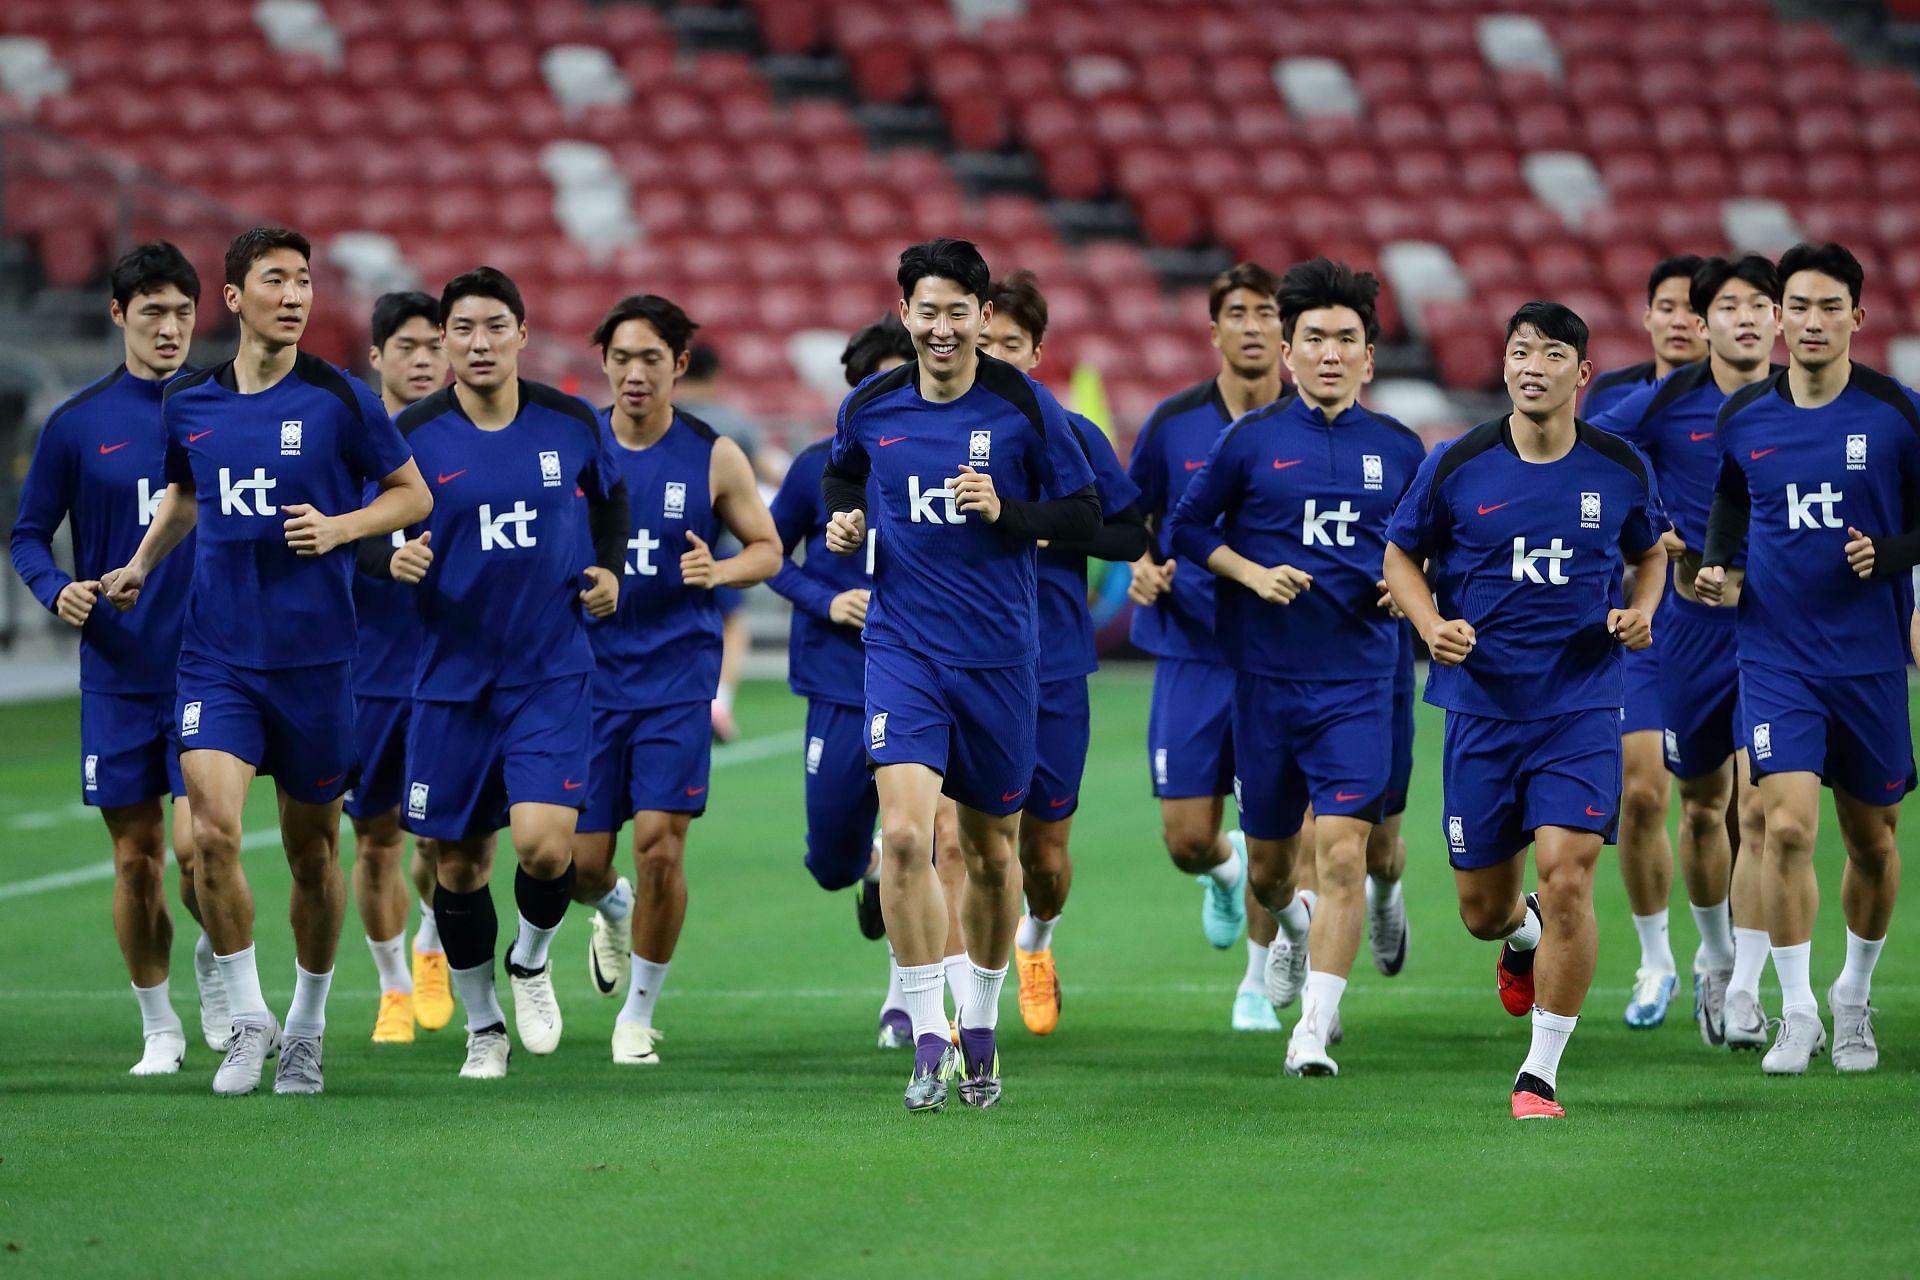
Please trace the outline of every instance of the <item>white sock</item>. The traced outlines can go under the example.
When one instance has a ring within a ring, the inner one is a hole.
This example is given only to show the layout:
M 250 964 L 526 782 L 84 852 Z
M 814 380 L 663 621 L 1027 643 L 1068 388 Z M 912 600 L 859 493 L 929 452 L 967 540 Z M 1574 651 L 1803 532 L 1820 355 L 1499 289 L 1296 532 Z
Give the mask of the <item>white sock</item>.
M 1022 916 L 1016 939 L 1016 948 L 1028 952 L 1042 952 L 1050 949 L 1052 935 L 1060 917 L 1041 921 L 1029 913 Z
M 1532 1039 L 1528 1054 L 1519 1073 L 1533 1075 L 1551 1087 L 1557 1088 L 1557 1070 L 1566 1045 L 1578 1021 L 1578 1017 L 1555 1014 L 1537 1007 L 1532 1010 Z
M 630 886 L 617 881 L 615 887 L 592 904 L 609 924 L 618 926 L 629 922 L 634 908 L 634 894 Z
M 161 1032 L 172 1031 L 179 1034 L 182 1030 L 182 1023 L 170 1004 L 170 980 L 164 977 L 156 986 L 145 988 L 133 984 L 133 990 L 140 1008 L 144 1037 Z
M 1365 894 L 1368 911 L 1376 913 L 1384 913 L 1398 904 L 1402 897 L 1402 886 L 1400 880 L 1386 881 L 1369 873 L 1365 881 Z
M 466 1027 L 470 1033 L 497 1026 L 504 1027 L 504 1013 L 497 999 L 493 962 L 490 958 L 487 963 L 464 969 L 449 966 L 450 979 L 467 1013 Z
M 425 954 L 443 954 L 443 948 L 439 936 L 437 922 L 431 901 L 423 898 L 420 902 L 421 910 L 420 924 L 414 935 L 413 950 Z
M 1817 1014 L 1818 1007 L 1811 987 L 1810 970 L 1810 942 L 1788 946 L 1772 946 L 1771 951 L 1775 972 L 1782 990 L 1782 1017 L 1795 1010 Z
M 1273 912 L 1282 932 L 1292 944 L 1298 945 L 1306 939 L 1310 923 L 1307 891 L 1297 890 L 1290 901 L 1284 908 Z
M 1735 926 L 1732 931 L 1734 955 L 1733 977 L 1729 986 L 1729 993 L 1742 992 L 1758 998 L 1760 982 L 1770 951 L 1769 933 L 1762 929 L 1750 929 Z
M 1221 863 L 1209 869 L 1207 873 L 1221 888 L 1227 889 L 1238 888 L 1244 877 L 1244 866 L 1238 851 L 1230 848 L 1229 857 Z
M 637 953 L 631 955 L 629 992 L 616 1020 L 618 1024 L 636 1024 L 647 1027 L 652 1027 L 655 1006 L 671 962 L 655 962 L 642 958 Z
M 1832 997 L 1835 1002 L 1856 1005 L 1868 1003 L 1870 998 L 1871 976 L 1886 939 L 1868 940 L 1860 937 L 1847 928 L 1845 957 L 1843 968 L 1833 987 Z
M 404 931 L 385 941 L 378 941 L 369 936 L 367 942 L 378 973 L 382 994 L 397 992 L 409 994 L 414 990 L 405 954 L 406 935 Z
M 508 962 L 522 969 L 537 972 L 545 968 L 548 962 L 548 952 L 552 940 L 559 930 L 559 924 L 545 929 L 535 926 L 520 914 L 516 938 L 508 952 Z
M 1730 899 L 1705 907 L 1689 904 L 1701 941 L 1698 959 L 1702 966 L 1711 971 L 1725 970 L 1734 964 L 1734 946 L 1729 905 Z
M 897 970 L 899 981 L 899 1004 L 908 1013 L 916 1043 L 922 1036 L 935 1035 L 945 1038 L 949 1032 L 943 988 L 946 967 L 941 963 L 914 966 L 899 966 Z
M 966 994 L 957 1009 L 959 1025 L 976 1030 L 991 1030 L 997 1027 L 1000 994 L 1008 971 L 1006 967 L 991 970 L 969 961 Z
M 900 970 L 890 944 L 888 950 L 888 983 L 886 995 L 882 1007 L 882 1013 L 895 1009 L 905 1009 L 900 996 Z
M 221 972 L 228 996 L 229 1007 L 235 1019 L 249 1018 L 258 1021 L 267 1021 L 271 1015 L 261 990 L 257 969 L 254 946 L 250 945 L 243 950 L 228 956 L 214 955 Z
M 970 978 L 970 963 L 967 954 L 963 951 L 947 957 L 942 962 L 946 985 L 952 1000 L 952 1006 L 956 1015 L 961 1006 Z
M 1542 920 L 1530 901 L 1528 902 L 1520 925 L 1504 939 L 1505 944 L 1517 952 L 1531 951 L 1537 947 L 1541 939 L 1543 929 Z
M 296 984 L 294 996 L 284 1026 L 287 1036 L 318 1038 L 323 1035 L 325 1026 L 325 1007 L 333 972 L 315 973 L 306 970 L 296 962 Z
M 1640 967 L 1662 973 L 1674 973 L 1676 969 L 1668 938 L 1669 912 L 1664 908 L 1649 915 L 1633 915 L 1632 920 L 1641 945 Z
M 1333 974 L 1310 970 L 1304 983 L 1301 1026 L 1312 1026 L 1324 1040 L 1331 1031 L 1348 979 Z
M 1268 955 L 1268 946 L 1248 938 L 1247 942 L 1248 956 L 1246 969 L 1238 989 L 1241 992 L 1251 991 L 1264 993 L 1264 976 Z

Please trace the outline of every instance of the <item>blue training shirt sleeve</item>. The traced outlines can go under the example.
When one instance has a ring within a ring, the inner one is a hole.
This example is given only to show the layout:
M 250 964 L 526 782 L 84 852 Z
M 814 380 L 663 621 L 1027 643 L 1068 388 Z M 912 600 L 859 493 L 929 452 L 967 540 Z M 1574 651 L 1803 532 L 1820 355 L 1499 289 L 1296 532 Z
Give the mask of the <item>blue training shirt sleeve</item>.
M 364 382 L 348 375 L 347 381 L 353 392 L 359 410 L 360 428 L 343 433 L 345 460 L 355 477 L 364 483 L 382 480 L 404 465 L 412 456 L 412 451 L 395 426 L 383 403 Z
M 829 465 L 841 473 L 861 477 L 869 475 L 871 471 L 871 461 L 865 448 L 858 438 L 849 408 L 853 398 L 860 392 L 857 388 L 843 400 L 836 419 L 835 433 L 829 449 Z
M 1088 461 L 1095 475 L 1095 484 L 1104 515 L 1110 518 L 1138 503 L 1142 497 L 1139 488 L 1120 465 L 1111 441 L 1097 425 L 1083 419 L 1082 441 Z
M 1095 483 L 1095 474 L 1064 409 L 1052 395 L 1035 384 L 1044 430 L 1044 458 L 1038 463 L 1037 473 L 1041 480 L 1038 497 L 1047 500 L 1062 499 Z
M 1160 445 L 1160 433 L 1156 430 L 1157 418 L 1150 418 L 1136 439 L 1127 471 L 1129 477 L 1139 490 L 1139 502 L 1142 512 L 1149 517 L 1165 515 L 1167 489 L 1166 478 Z
M 803 612 L 822 621 L 831 622 L 831 603 L 840 593 L 832 587 L 809 575 L 788 559 L 768 582 L 769 587 Z
M 1586 419 L 1590 424 L 1624 439 L 1643 452 L 1648 451 L 1652 442 L 1645 428 L 1646 411 L 1665 379 L 1658 382 L 1637 387 L 1625 396 L 1609 400 L 1600 412 Z
M 175 428 L 177 418 L 171 387 L 162 399 L 162 424 L 166 441 L 164 459 L 164 477 L 169 485 L 181 485 L 191 491 L 194 486 L 190 457 Z
M 1625 558 L 1637 560 L 1659 541 L 1668 524 L 1659 497 L 1657 484 L 1652 467 L 1642 454 L 1641 459 L 1646 480 L 1621 527 L 1620 546 Z
M 1228 508 L 1232 495 L 1243 482 L 1244 467 L 1239 462 L 1240 450 L 1234 446 L 1238 433 L 1228 430 L 1216 440 L 1205 463 L 1189 484 L 1180 502 L 1169 519 L 1169 542 L 1176 553 L 1200 565 L 1207 565 L 1213 552 L 1226 544 L 1226 538 L 1218 523 L 1220 517 Z
M 1437 500 L 1435 489 L 1437 468 L 1445 450 L 1444 446 L 1435 449 L 1424 459 L 1412 483 L 1400 501 L 1388 525 L 1386 538 L 1415 559 L 1429 558 L 1446 539 L 1448 514 Z
M 26 586 L 43 607 L 54 611 L 59 593 L 74 579 L 55 564 L 50 539 L 70 510 L 76 486 L 76 468 L 68 433 L 62 430 L 58 413 L 42 429 L 20 494 L 18 515 L 9 541 L 12 562 Z

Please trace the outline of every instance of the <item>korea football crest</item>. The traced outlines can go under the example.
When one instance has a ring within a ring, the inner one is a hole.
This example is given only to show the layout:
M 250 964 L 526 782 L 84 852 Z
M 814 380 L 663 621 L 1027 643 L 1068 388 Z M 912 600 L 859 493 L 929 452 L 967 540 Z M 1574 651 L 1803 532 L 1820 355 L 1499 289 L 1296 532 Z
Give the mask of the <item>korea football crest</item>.
M 280 455 L 285 456 L 300 456 L 302 446 L 303 420 L 289 420 L 281 422 L 280 433 Z
M 686 486 L 684 482 L 670 481 L 665 484 L 663 517 L 673 519 L 685 519 Z
M 975 430 L 970 433 L 969 464 L 976 467 L 988 467 L 990 460 L 991 430 Z
M 1362 456 L 1363 485 L 1366 490 L 1377 491 L 1383 488 L 1383 463 L 1381 455 L 1366 454 Z
M 544 487 L 560 487 L 562 483 L 560 455 L 557 451 L 548 450 L 539 452 L 539 461 Z
M 1599 492 L 1582 492 L 1580 500 L 1580 519 L 1582 528 L 1595 529 L 1600 527 L 1602 504 Z
M 1849 471 L 1866 471 L 1868 437 L 1864 434 L 1849 434 L 1846 440 L 1846 466 Z

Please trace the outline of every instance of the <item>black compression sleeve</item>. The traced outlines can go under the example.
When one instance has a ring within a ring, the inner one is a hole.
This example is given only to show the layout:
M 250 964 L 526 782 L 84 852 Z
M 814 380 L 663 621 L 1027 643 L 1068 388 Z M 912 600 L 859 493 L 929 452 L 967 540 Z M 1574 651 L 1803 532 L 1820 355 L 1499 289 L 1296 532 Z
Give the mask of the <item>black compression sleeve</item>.
M 1089 485 L 1061 499 L 1046 501 L 1028 501 L 1003 498 L 997 527 L 1009 536 L 1036 541 L 1044 539 L 1053 542 L 1088 542 L 1098 533 L 1101 523 L 1099 500 L 1093 487 Z
M 603 502 L 589 504 L 589 527 L 595 554 L 595 564 L 619 577 L 623 573 L 630 525 L 630 506 L 626 484 L 621 479 L 612 488 Z
M 356 567 L 359 574 L 369 578 L 381 580 L 392 580 L 390 561 L 394 549 L 389 534 L 360 539 L 355 545 Z
M 822 493 L 828 515 L 859 510 L 864 512 L 866 505 L 866 487 L 867 477 L 842 471 L 829 461 L 823 472 L 822 479 Z
M 1894 578 L 1908 573 L 1920 564 L 1920 530 L 1909 530 L 1899 534 L 1874 539 L 1875 566 L 1870 576 L 1874 579 Z
M 1727 567 L 1736 557 L 1747 538 L 1750 521 L 1750 501 L 1723 491 L 1716 494 L 1711 505 L 1702 557 L 1702 567 Z
M 1056 549 L 1072 554 L 1080 554 L 1104 560 L 1129 563 L 1148 553 L 1151 543 L 1144 516 L 1136 506 L 1130 506 L 1119 513 L 1106 517 L 1092 539 L 1085 542 L 1060 541 L 1053 544 Z

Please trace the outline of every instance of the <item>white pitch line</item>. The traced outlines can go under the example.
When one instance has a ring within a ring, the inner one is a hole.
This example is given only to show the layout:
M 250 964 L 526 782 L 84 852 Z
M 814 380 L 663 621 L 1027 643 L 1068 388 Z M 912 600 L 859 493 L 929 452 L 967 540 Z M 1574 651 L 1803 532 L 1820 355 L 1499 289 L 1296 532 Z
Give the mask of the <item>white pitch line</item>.
M 37 895 L 65 888 L 113 879 L 114 864 L 109 860 L 23 880 L 0 885 L 0 901 Z M 722 745 L 712 751 L 712 768 L 721 768 L 771 758 L 799 748 L 804 738 L 802 731 L 794 730 Z M 75 804 L 64 809 L 31 812 L 14 816 L 5 822 L 8 827 L 18 829 L 56 826 L 69 815 L 83 817 L 97 811 L 84 805 Z M 241 843 L 242 851 L 279 845 L 280 837 L 278 830 L 244 832 Z

